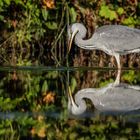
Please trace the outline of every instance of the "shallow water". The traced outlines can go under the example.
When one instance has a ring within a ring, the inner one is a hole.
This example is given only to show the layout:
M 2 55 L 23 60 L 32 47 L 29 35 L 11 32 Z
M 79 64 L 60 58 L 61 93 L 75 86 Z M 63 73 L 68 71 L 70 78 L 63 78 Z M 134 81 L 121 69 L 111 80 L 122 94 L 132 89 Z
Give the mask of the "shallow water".
M 80 115 L 75 115 L 69 112 L 68 107 L 68 88 L 70 87 L 73 95 L 81 89 L 86 88 L 98 88 L 104 87 L 115 80 L 116 73 L 116 69 L 100 68 L 88 67 L 56 67 L 58 68 L 50 67 L 15 67 L 9 66 L 11 67 L 0 67 L 0 123 L 0 135 L 2 139 L 38 139 L 42 138 L 47 139 L 77 139 L 75 138 L 84 139 L 108 139 L 113 137 L 114 139 L 129 138 L 140 138 L 140 110 L 131 111 L 127 112 L 117 112 L 113 111 L 109 112 L 98 112 L 90 100 L 86 100 L 87 106 L 87 111 Z M 122 77 L 121 81 L 128 84 L 133 85 L 139 85 L 140 74 L 138 69 L 132 70 L 126 69 L 122 71 Z

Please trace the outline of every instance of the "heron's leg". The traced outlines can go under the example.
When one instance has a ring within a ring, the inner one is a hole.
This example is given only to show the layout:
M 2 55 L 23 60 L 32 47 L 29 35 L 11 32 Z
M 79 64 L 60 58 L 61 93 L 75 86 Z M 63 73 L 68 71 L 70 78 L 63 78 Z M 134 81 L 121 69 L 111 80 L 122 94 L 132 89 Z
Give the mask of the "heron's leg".
M 120 60 L 120 55 L 119 54 L 115 54 L 115 57 L 117 62 L 117 66 L 118 70 L 117 71 L 117 75 L 116 79 L 114 83 L 115 86 L 119 84 L 120 82 L 121 69 Z

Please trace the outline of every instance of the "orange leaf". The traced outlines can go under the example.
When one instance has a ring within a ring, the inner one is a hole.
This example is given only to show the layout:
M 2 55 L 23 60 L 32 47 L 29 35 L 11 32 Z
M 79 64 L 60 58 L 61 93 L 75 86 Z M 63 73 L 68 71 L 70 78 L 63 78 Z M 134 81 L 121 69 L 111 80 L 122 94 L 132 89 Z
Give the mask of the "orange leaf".
M 30 132 L 32 135 L 35 135 L 35 129 L 33 127 Z
M 16 81 L 18 79 L 17 74 L 14 70 L 13 76 L 12 74 L 12 79 Z
M 43 3 L 43 7 L 45 7 L 51 9 L 55 8 L 55 0 L 44 0 L 42 1 Z
M 49 92 L 44 96 L 43 101 L 43 102 L 50 103 L 54 103 L 54 98 L 55 94 L 54 93 L 50 91 L 51 92 Z
M 13 27 L 15 28 L 17 25 L 17 20 L 12 20 L 11 22 Z

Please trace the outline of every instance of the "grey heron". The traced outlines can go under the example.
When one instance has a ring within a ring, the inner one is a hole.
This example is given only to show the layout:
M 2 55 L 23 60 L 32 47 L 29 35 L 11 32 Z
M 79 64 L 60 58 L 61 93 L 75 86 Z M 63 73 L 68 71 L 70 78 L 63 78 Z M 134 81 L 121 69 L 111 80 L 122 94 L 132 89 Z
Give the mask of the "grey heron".
M 120 64 L 120 55 L 125 55 L 131 53 L 136 53 L 140 52 L 140 30 L 138 29 L 133 28 L 121 25 L 105 25 L 101 27 L 96 29 L 94 33 L 90 39 L 85 40 L 87 30 L 86 29 L 84 25 L 80 23 L 74 23 L 68 28 L 69 46 L 69 50 L 70 50 L 72 43 L 74 37 L 75 44 L 81 48 L 89 50 L 99 50 L 103 51 L 109 55 L 113 55 L 115 58 L 117 63 L 118 71 L 116 79 L 114 85 L 115 85 L 119 84 L 120 80 L 121 65 Z
M 134 111 L 140 109 L 140 86 L 132 86 L 128 84 L 126 84 L 120 83 L 120 84 L 116 86 L 111 86 L 114 84 L 112 83 L 110 84 L 109 84 L 105 87 L 97 89 L 98 88 L 86 88 L 79 91 L 75 94 L 74 99 L 73 98 L 71 92 L 69 92 L 68 97 L 68 110 L 74 115 L 79 115 L 85 112 L 87 107 L 84 99 L 86 99 L 86 98 L 91 100 L 96 110 L 103 112 L 110 112 L 108 111 L 117 112 L 125 112 Z

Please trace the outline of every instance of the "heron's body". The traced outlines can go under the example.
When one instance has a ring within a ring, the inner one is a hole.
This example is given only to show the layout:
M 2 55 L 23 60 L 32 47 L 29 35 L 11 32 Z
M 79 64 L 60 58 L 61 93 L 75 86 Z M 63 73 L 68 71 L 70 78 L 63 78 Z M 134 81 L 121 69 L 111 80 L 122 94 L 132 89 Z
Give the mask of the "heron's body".
M 94 103 L 94 99 L 92 100 L 95 106 L 98 110 L 109 111 L 129 111 L 133 110 L 140 109 L 140 91 L 130 88 L 121 85 L 114 87 L 112 86 L 109 88 L 103 93 L 102 92 L 100 93 L 96 93 L 95 95 L 98 102 L 97 103 L 97 104 Z
M 83 89 L 77 92 L 77 93 L 74 98 L 75 99 L 75 103 L 73 100 L 73 104 L 71 101 L 71 107 L 69 102 L 69 110 L 71 110 L 72 114 L 79 115 L 77 114 L 82 114 L 86 109 L 86 104 L 84 100 L 85 98 L 90 99 L 97 110 L 102 111 L 114 111 L 112 112 L 118 111 L 116 112 L 122 111 L 120 112 L 124 111 L 124 112 L 136 110 L 140 109 L 140 87 L 138 86 L 132 86 L 125 84 L 120 84 L 117 86 L 112 86 L 112 84 L 109 84 L 109 85 L 103 88 L 97 89 L 91 88 Z
M 110 53 L 111 51 L 111 54 L 109 53 L 111 56 L 114 52 L 117 53 L 122 54 L 122 55 L 134 52 L 140 52 L 140 30 L 124 26 L 118 25 L 107 25 L 98 29 L 96 33 L 98 34 L 96 35 L 101 37 L 97 37 L 99 42 L 102 42 L 102 46 L 103 44 Z
M 87 31 L 84 25 L 80 23 L 75 23 L 71 25 L 68 31 L 68 33 L 69 37 L 74 38 L 75 44 L 81 48 L 89 50 L 99 50 L 103 51 L 108 54 L 111 55 L 115 56 L 118 65 L 118 69 L 121 69 L 120 60 L 120 55 L 123 55 L 131 53 L 139 53 L 140 51 L 140 30 L 138 29 L 131 28 L 126 26 L 118 25 L 106 25 L 96 29 L 94 33 L 90 39 L 83 39 L 86 37 L 86 33 Z M 115 83 L 115 85 L 119 84 L 120 78 L 120 71 L 118 71 L 118 74 Z M 71 38 L 70 45 L 72 41 L 72 39 Z
M 75 44 L 80 47 L 84 49 L 93 50 L 101 50 L 105 52 L 110 55 L 115 55 L 115 53 L 121 54 L 122 55 L 131 53 L 136 52 L 140 52 L 140 30 L 138 29 L 131 28 L 126 26 L 118 25 L 105 25 L 101 27 L 96 29 L 95 32 L 90 39 L 85 40 L 82 38 L 86 37 L 80 34 L 86 31 L 86 30 L 81 28 L 86 28 L 81 26 L 84 26 L 81 23 L 79 31 L 75 36 Z

